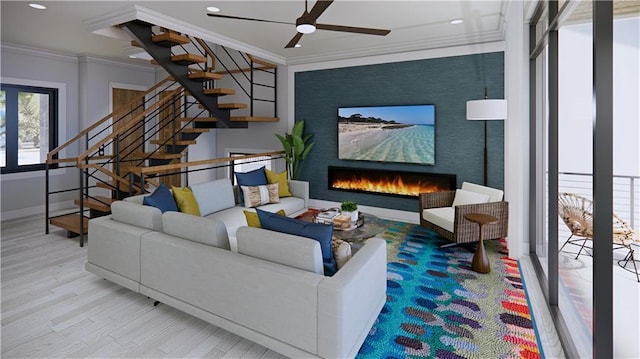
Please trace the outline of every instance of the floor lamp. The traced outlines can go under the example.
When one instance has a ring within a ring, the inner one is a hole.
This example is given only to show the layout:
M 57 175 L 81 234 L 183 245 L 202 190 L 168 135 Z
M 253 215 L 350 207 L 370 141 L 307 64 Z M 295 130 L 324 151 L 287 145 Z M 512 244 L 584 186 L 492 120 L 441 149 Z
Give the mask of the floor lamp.
M 487 186 L 488 172 L 487 139 L 487 120 L 503 120 L 507 118 L 507 101 L 503 99 L 488 99 L 487 92 L 487 88 L 485 88 L 485 95 L 483 100 L 470 100 L 466 102 L 466 120 L 480 120 L 484 121 L 484 171 L 483 184 Z

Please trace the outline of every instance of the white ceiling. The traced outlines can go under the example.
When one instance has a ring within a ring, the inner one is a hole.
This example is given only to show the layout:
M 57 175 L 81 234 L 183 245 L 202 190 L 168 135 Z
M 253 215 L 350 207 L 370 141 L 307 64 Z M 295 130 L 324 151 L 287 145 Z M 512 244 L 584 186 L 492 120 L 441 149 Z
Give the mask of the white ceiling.
M 206 6 L 218 6 L 221 10 L 220 14 L 288 22 L 292 22 L 304 12 L 304 0 L 270 1 L 215 0 L 207 1 L 39 1 L 48 7 L 45 11 L 29 8 L 28 3 L 36 1 L 0 1 L 2 43 L 54 50 L 72 54 L 82 54 L 113 58 L 127 58 L 131 51 L 129 41 L 102 36 L 90 32 L 96 25 L 115 21 L 118 15 L 135 13 L 135 6 L 168 22 L 182 24 L 212 37 L 228 38 L 265 55 L 280 59 L 278 62 L 290 64 L 330 60 L 504 40 L 503 25 L 508 0 L 490 1 L 391 1 L 337 0 L 319 17 L 318 23 L 391 29 L 391 33 L 385 37 L 318 30 L 302 37 L 301 48 L 284 49 L 284 45 L 295 35 L 294 25 L 290 25 L 206 17 Z M 453 25 L 449 21 L 456 18 L 464 19 L 463 24 Z M 316 1 L 312 0 L 309 4 L 309 10 Z

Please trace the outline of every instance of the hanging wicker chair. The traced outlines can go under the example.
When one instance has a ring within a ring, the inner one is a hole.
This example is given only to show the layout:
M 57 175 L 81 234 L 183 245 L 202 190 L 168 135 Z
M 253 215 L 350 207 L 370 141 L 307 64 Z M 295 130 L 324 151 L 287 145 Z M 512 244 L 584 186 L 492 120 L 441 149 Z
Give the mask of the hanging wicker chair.
M 560 252 L 568 244 L 580 246 L 576 260 L 585 248 L 592 249 L 591 247 L 586 247 L 586 243 L 593 240 L 593 202 L 586 198 L 570 193 L 560 193 L 558 201 L 558 214 L 565 224 L 570 229 L 571 234 L 561 247 Z M 628 252 L 624 259 L 618 261 L 619 265 L 628 271 L 627 265 L 631 262 L 638 281 L 640 283 L 640 276 L 637 269 L 634 258 L 634 249 L 630 246 L 634 241 L 634 230 L 613 212 L 613 238 L 614 250 L 619 249 L 626 248 Z M 579 238 L 572 239 L 574 236 Z

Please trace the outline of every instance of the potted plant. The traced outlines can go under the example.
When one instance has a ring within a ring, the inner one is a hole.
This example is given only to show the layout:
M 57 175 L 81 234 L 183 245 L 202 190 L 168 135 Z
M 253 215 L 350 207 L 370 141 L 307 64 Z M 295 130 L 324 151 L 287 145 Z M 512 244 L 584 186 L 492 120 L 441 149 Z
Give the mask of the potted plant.
M 314 135 L 310 134 L 303 135 L 304 127 L 304 121 L 296 121 L 290 134 L 286 132 L 284 136 L 279 134 L 275 134 L 281 143 L 285 152 L 284 157 L 286 162 L 287 172 L 290 179 L 298 179 L 303 161 L 305 160 L 314 145 L 314 142 L 310 142 L 310 138 Z
M 340 208 L 343 215 L 348 215 L 352 218 L 351 219 L 352 222 L 356 222 L 358 219 L 358 208 L 357 204 L 353 201 L 349 200 L 344 200 L 341 204 Z

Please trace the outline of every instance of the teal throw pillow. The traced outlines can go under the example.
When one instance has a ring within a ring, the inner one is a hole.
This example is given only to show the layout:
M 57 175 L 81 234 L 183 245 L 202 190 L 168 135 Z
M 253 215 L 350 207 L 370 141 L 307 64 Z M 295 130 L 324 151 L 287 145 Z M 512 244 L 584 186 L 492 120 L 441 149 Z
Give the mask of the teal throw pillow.
M 255 208 L 262 228 L 270 230 L 314 239 L 320 243 L 324 267 L 324 274 L 331 277 L 337 270 L 337 266 L 333 254 L 331 245 L 333 233 L 333 226 L 328 224 L 313 223 L 293 218 L 282 216 Z
M 152 194 L 148 196 L 144 197 L 143 202 L 144 205 L 155 207 L 159 209 L 163 213 L 169 211 L 178 211 L 176 203 L 173 196 L 168 187 L 164 184 L 160 184 Z

